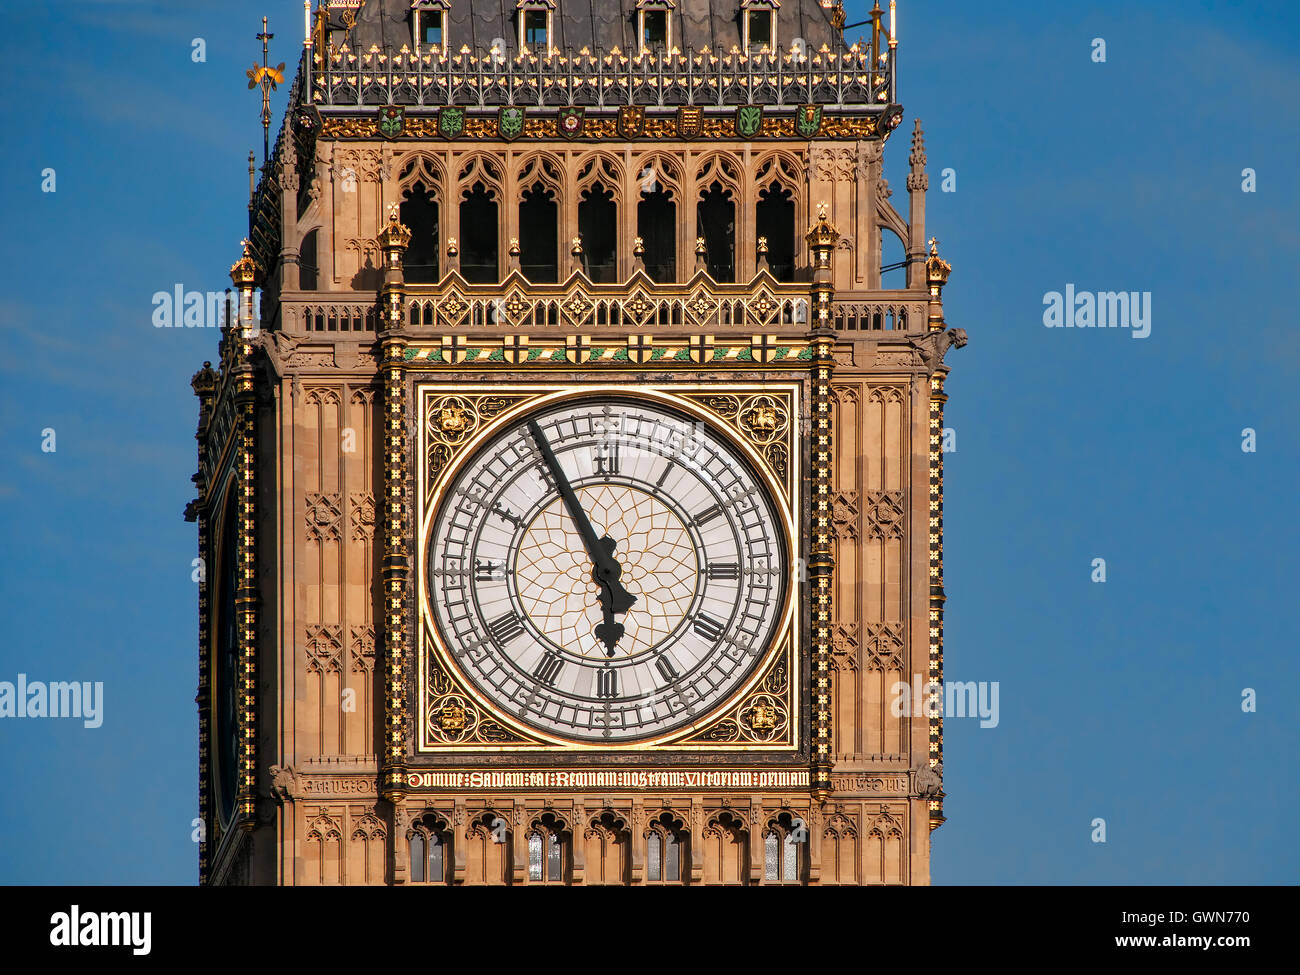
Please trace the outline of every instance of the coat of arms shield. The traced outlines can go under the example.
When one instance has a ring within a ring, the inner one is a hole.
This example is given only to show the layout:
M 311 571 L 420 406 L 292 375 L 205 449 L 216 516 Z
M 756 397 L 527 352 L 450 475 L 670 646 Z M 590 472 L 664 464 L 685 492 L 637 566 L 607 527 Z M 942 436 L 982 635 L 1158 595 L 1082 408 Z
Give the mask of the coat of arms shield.
M 702 128 L 702 109 L 697 107 L 679 107 L 678 112 L 678 133 L 681 138 L 690 139 L 697 137 L 700 133 Z
M 746 139 L 752 138 L 761 131 L 763 119 L 764 109 L 763 105 L 748 105 L 738 108 L 735 124 L 737 135 Z
M 813 138 L 819 133 L 822 123 L 823 108 L 819 105 L 806 105 L 800 107 L 796 114 L 795 125 L 797 133 L 804 138 Z
M 509 141 L 517 138 L 523 133 L 525 118 L 525 109 L 518 106 L 505 106 L 500 109 L 498 120 L 498 130 L 501 137 Z
M 439 134 L 446 138 L 455 138 L 463 134 L 465 123 L 465 110 L 459 107 L 449 106 L 440 110 L 438 116 L 438 128 Z
M 644 133 L 645 123 L 645 108 L 638 106 L 624 106 L 619 108 L 616 121 L 616 130 L 621 137 L 629 140 L 638 138 Z
M 576 138 L 582 133 L 585 122 L 585 108 L 570 106 L 559 110 L 557 117 L 557 128 L 560 135 L 570 139 Z
M 382 106 L 379 110 L 378 131 L 385 139 L 394 140 L 403 134 L 405 127 L 405 108 L 401 106 Z

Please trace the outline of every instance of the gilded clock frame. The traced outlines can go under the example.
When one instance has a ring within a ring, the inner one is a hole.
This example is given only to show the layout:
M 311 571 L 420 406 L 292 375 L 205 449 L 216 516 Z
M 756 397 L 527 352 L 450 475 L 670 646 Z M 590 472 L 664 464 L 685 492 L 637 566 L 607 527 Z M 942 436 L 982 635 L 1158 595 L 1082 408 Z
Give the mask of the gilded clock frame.
M 513 753 L 581 752 L 614 754 L 692 752 L 749 754 L 771 752 L 799 754 L 804 740 L 803 583 L 793 569 L 806 555 L 803 544 L 803 434 L 805 391 L 802 383 L 793 378 L 787 381 L 728 381 L 634 385 L 599 382 L 469 384 L 417 380 L 413 381 L 416 554 L 415 711 L 414 756 L 472 752 Z M 789 579 L 773 636 L 760 662 L 741 686 L 699 720 L 643 741 L 615 744 L 582 742 L 547 733 L 519 721 L 480 692 L 459 668 L 440 636 L 427 599 L 428 545 L 433 523 L 449 486 L 483 445 L 518 418 L 553 404 L 599 397 L 647 400 L 705 422 L 748 461 L 771 495 L 787 550 Z M 471 404 L 486 400 L 499 408 L 480 418 L 471 406 L 473 430 L 447 450 L 446 437 L 433 436 L 431 410 L 436 401 Z M 459 739 L 433 727 L 433 702 L 450 701 L 448 708 L 489 731 Z M 748 404 L 759 402 L 774 406 L 780 435 L 765 439 L 747 430 L 742 420 Z M 431 691 L 431 680 L 442 689 Z

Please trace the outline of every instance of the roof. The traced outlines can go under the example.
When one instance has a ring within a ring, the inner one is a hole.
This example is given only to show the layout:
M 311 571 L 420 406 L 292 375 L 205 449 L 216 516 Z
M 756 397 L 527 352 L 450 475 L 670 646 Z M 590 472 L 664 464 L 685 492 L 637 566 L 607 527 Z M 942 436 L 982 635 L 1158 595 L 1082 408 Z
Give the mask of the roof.
M 554 0 L 553 47 L 577 52 L 585 47 L 594 51 L 634 49 L 637 43 L 637 0 Z M 728 51 L 742 44 L 742 11 L 743 0 L 669 0 L 673 10 L 672 45 L 684 50 Z M 453 51 L 467 45 L 473 52 L 487 51 L 496 39 L 505 39 L 508 53 L 518 49 L 518 0 L 445 0 L 449 10 L 448 43 Z M 349 45 L 355 50 L 368 50 L 372 45 L 395 51 L 411 43 L 411 0 L 361 0 L 357 11 L 358 0 L 332 0 L 331 27 L 340 27 L 355 15 L 355 25 Z M 843 41 L 831 22 L 831 10 L 823 7 L 820 0 L 779 0 L 773 4 L 777 14 L 777 45 L 786 49 L 797 36 L 804 39 L 813 50 L 826 45 L 836 49 Z

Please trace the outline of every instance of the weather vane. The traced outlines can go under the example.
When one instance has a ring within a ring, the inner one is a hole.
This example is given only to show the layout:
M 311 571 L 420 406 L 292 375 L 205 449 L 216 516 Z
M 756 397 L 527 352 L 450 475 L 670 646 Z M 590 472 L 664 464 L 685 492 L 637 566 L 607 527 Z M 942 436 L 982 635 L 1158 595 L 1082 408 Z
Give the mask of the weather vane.
M 246 72 L 249 82 L 248 87 L 250 91 L 260 86 L 262 90 L 262 111 L 261 118 L 264 130 L 264 164 L 269 156 L 269 129 L 272 119 L 270 104 L 270 93 L 286 80 L 284 75 L 285 63 L 281 62 L 277 67 L 271 68 L 268 63 L 269 42 L 276 35 L 268 32 L 268 19 L 264 15 L 262 32 L 255 36 L 262 41 L 263 51 L 263 60 L 261 66 L 255 62 L 252 68 Z

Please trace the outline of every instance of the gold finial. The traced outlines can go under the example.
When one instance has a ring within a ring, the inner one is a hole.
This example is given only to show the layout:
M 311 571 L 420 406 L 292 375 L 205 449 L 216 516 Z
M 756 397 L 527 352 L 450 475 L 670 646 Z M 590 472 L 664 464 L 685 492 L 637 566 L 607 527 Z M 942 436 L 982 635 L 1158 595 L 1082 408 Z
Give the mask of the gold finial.
M 253 256 L 251 242 L 246 237 L 242 242 L 242 257 L 231 267 L 230 274 L 232 281 L 237 288 L 250 288 L 254 286 L 259 273 L 259 269 Z
M 521 252 L 520 242 L 518 237 L 511 237 L 509 241 L 509 254 L 512 256 L 519 256 Z
M 636 236 L 634 239 L 633 255 L 639 257 L 643 257 L 645 252 L 644 241 L 641 236 Z
M 696 243 L 695 252 L 697 256 L 705 256 L 707 253 L 707 248 L 704 236 L 698 236 Z
M 571 254 L 575 257 L 581 256 L 583 252 L 581 235 L 573 237 L 572 242 Z
M 397 249 L 403 250 L 409 245 L 412 234 L 410 230 L 400 222 L 400 210 L 398 204 L 390 203 L 388 207 L 388 223 L 378 236 L 378 241 L 381 247 L 388 250 Z
M 829 207 L 827 203 L 823 202 L 818 205 L 818 216 L 820 220 L 827 220 L 829 213 Z
M 843 31 L 847 19 L 842 0 L 835 0 L 835 3 L 831 11 L 830 18 L 833 28 L 838 31 Z
M 939 242 L 937 238 L 930 238 L 930 253 L 926 262 L 927 280 L 931 287 L 940 289 L 946 285 L 952 272 L 952 267 L 950 263 L 942 259 L 938 254 L 937 246 Z
M 458 255 L 458 243 L 456 237 L 451 237 L 448 241 L 447 251 L 448 255 L 453 257 Z
M 758 238 L 758 253 L 761 255 L 767 255 L 769 248 L 768 238 L 765 235 Z

